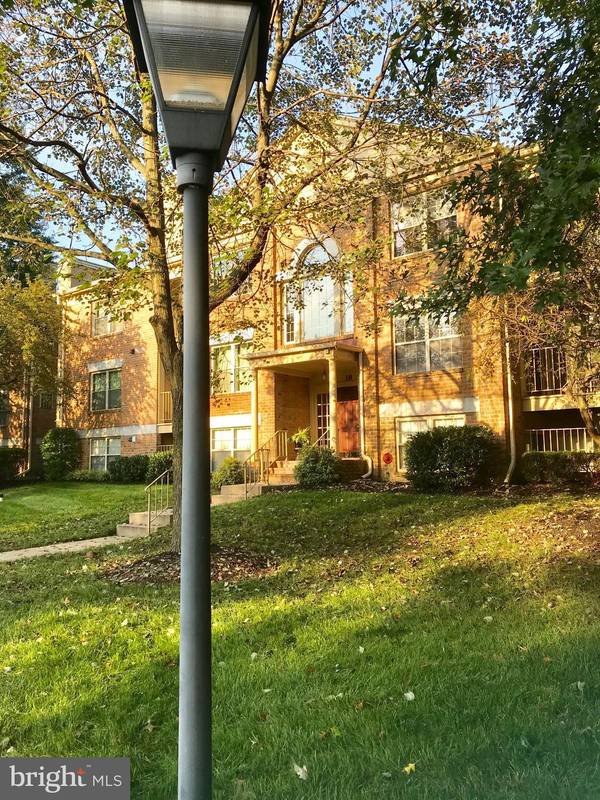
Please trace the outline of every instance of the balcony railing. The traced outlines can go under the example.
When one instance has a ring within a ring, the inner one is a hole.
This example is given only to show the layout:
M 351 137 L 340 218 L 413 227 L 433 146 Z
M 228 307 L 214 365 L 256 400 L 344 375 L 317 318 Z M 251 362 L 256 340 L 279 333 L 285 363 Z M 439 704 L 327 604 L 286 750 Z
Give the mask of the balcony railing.
M 548 428 L 542 429 L 528 430 L 528 450 L 535 452 L 550 452 L 567 451 L 571 452 L 582 451 L 592 452 L 594 448 L 593 441 L 585 428 Z
M 540 347 L 530 350 L 525 372 L 527 392 L 528 396 L 538 396 L 563 394 L 567 379 L 566 361 L 563 351 L 556 347 Z
M 172 397 L 170 391 L 164 391 L 160 393 L 159 416 L 159 423 L 171 423 L 173 418 L 172 409 Z

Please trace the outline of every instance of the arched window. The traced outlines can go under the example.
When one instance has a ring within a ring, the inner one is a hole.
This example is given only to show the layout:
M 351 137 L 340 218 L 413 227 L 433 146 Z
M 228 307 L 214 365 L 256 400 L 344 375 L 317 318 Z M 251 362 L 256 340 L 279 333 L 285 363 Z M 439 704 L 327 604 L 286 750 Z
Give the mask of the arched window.
M 332 257 L 323 245 L 318 244 L 311 247 L 303 255 L 298 271 L 302 276 L 299 281 L 291 281 L 286 284 L 284 290 L 284 343 L 293 343 L 333 337 L 352 333 L 354 328 L 354 318 L 352 280 L 351 275 L 344 278 L 327 273 L 326 265 L 332 262 Z

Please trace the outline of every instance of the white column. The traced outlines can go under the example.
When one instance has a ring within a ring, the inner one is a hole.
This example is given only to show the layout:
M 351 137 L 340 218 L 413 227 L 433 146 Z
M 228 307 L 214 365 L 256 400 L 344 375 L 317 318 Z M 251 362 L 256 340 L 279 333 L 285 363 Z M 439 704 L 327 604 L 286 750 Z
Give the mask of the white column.
M 251 442 L 252 452 L 255 452 L 259 448 L 258 435 L 258 369 L 254 368 L 252 372 L 251 399 Z
M 337 450 L 337 379 L 335 358 L 331 357 L 328 361 L 329 398 L 329 431 L 330 447 L 335 453 Z

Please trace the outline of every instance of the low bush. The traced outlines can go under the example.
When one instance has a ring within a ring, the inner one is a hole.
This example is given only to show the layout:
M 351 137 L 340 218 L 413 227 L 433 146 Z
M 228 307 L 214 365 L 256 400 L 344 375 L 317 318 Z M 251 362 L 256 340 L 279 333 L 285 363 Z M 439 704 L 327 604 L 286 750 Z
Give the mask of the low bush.
M 76 432 L 71 428 L 53 428 L 45 434 L 40 447 L 43 464 L 44 477 L 48 480 L 54 481 L 66 478 L 67 474 L 77 469 L 80 459 L 79 442 Z
M 242 463 L 234 458 L 230 457 L 225 459 L 219 467 L 212 473 L 211 480 L 211 487 L 213 491 L 218 492 L 223 485 L 231 485 L 244 483 L 244 472 Z
M 79 482 L 107 482 L 109 479 L 109 475 L 106 471 L 92 470 L 74 470 L 67 475 L 67 480 Z
M 168 469 L 172 469 L 173 461 L 173 455 L 172 451 L 158 451 L 148 456 L 148 465 L 145 478 L 146 483 L 150 483 L 161 475 Z
M 300 450 L 298 462 L 294 470 L 295 477 L 301 487 L 310 489 L 317 488 L 323 488 L 339 482 L 338 460 L 331 449 L 306 445 Z
M 145 482 L 148 469 L 149 458 L 148 455 L 133 455 L 131 456 L 120 456 L 113 461 L 109 463 L 108 468 L 109 479 L 113 482 L 122 483 L 141 483 Z
M 17 476 L 20 466 L 24 465 L 26 457 L 26 451 L 21 448 L 16 448 L 0 448 L 0 485 L 14 480 Z
M 409 438 L 406 448 L 407 477 L 416 489 L 430 491 L 454 491 L 474 488 L 486 485 L 494 476 L 500 464 L 501 449 L 498 441 L 493 433 L 488 427 L 480 425 L 457 426 L 444 426 L 417 433 Z
M 589 484 L 594 480 L 594 475 L 600 472 L 600 457 L 599 453 L 558 451 L 559 452 L 529 452 L 524 454 L 521 459 L 521 473 L 526 481 L 534 483 L 569 484 Z

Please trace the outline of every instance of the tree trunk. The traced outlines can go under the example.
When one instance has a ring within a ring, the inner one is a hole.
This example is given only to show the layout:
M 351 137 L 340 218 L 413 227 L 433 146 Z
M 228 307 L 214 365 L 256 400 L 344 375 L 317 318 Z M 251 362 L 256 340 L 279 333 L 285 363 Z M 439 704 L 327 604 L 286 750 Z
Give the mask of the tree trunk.
M 174 361 L 171 377 L 172 413 L 173 459 L 173 516 L 171 542 L 171 549 L 175 552 L 179 552 L 181 539 L 182 457 L 183 433 L 183 358 L 180 351 Z

